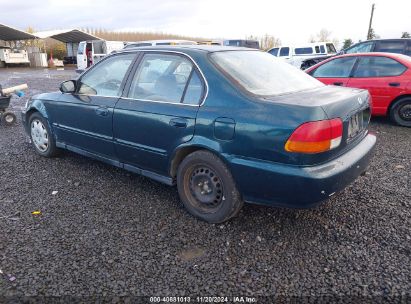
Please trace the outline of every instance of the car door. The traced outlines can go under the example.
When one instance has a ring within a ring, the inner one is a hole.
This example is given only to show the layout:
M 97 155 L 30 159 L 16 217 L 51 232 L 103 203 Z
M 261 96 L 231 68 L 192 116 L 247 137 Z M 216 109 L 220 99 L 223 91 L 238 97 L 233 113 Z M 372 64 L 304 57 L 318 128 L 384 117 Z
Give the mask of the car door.
M 392 100 L 401 94 L 401 92 L 405 90 L 407 83 L 401 79 L 400 75 L 404 73 L 407 68 L 403 65 L 394 59 L 382 56 L 361 56 L 359 60 L 358 64 L 353 73 L 352 78 L 349 79 L 347 86 L 357 88 L 367 89 L 372 96 L 373 114 L 385 115 L 388 107 Z
M 356 62 L 357 58 L 356 56 L 351 56 L 347 57 L 342 57 L 333 59 L 324 63 L 309 73 L 312 76 L 316 78 L 325 84 L 330 85 L 343 86 L 347 86 L 348 81 L 354 66 Z
M 120 99 L 115 107 L 113 125 L 116 150 L 120 161 L 125 163 L 125 167 L 130 166 L 131 170 L 135 167 L 156 173 L 165 176 L 169 175 L 167 171 L 169 159 L 176 147 L 185 142 L 189 141 L 193 137 L 196 117 L 200 103 L 205 93 L 205 82 L 194 63 L 187 57 L 181 54 L 164 52 L 145 52 L 130 77 L 126 95 Z
M 125 76 L 136 54 L 119 54 L 107 58 L 93 67 L 80 77 L 77 82 L 77 88 L 75 93 L 63 93 L 58 103 L 53 103 L 48 107 L 56 132 L 58 142 L 96 154 L 111 158 L 115 157 L 112 124 L 114 107 L 122 92 L 125 82 Z
M 85 70 L 87 67 L 86 48 L 86 41 L 84 41 L 79 43 L 77 53 L 77 68 L 80 70 Z

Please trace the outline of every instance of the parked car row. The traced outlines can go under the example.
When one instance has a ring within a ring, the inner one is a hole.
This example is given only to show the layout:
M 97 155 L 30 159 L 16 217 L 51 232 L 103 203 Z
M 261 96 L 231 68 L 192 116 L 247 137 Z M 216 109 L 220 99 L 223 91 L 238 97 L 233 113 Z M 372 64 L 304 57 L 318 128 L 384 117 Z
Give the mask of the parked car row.
M 177 185 L 181 201 L 190 213 L 203 220 L 215 223 L 224 222 L 237 214 L 245 202 L 296 208 L 307 208 L 327 199 L 344 188 L 366 170 L 373 154 L 376 138 L 367 131 L 370 118 L 370 96 L 366 90 L 327 86 L 300 70 L 265 52 L 237 47 L 180 45 L 176 46 L 151 46 L 126 49 L 108 55 L 77 78 L 61 84 L 60 91 L 33 96 L 28 102 L 22 114 L 23 123 L 35 150 L 41 156 L 52 157 L 62 149 L 70 150 L 146 176 L 169 185 Z

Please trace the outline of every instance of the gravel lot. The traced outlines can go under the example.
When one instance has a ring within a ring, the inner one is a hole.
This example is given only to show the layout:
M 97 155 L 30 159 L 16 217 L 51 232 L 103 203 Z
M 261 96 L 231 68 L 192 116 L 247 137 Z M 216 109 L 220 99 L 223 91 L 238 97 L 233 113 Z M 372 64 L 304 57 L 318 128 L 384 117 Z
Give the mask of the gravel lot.
M 67 152 L 55 159 L 45 159 L 36 155 L 23 131 L 20 120 L 17 125 L 10 127 L 0 126 L 0 270 L 0 301 L 15 296 L 195 296 L 245 296 L 276 295 L 304 297 L 330 296 L 351 301 L 360 296 L 391 301 L 411 301 L 411 197 L 410 192 L 411 152 L 411 129 L 394 126 L 385 119 L 374 119 L 370 129 L 378 135 L 378 145 L 375 157 L 367 173 L 346 189 L 318 208 L 309 210 L 292 210 L 246 205 L 238 217 L 223 225 L 212 225 L 196 220 L 180 207 L 176 189 L 87 158 Z M 12 100 L 16 112 L 29 97 L 40 92 L 57 90 L 59 82 L 76 76 L 74 71 L 33 70 L 23 69 L 0 69 L 0 83 L 9 86 L 27 82 L 31 89 L 24 98 Z M 40 210 L 42 215 L 31 215 L 34 210 Z

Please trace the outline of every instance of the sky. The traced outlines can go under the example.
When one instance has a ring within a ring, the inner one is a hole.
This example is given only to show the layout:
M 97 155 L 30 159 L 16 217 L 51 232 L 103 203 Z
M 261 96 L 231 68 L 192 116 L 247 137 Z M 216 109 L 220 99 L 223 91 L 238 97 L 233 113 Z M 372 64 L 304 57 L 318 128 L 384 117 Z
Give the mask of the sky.
M 349 37 L 355 42 L 366 38 L 372 2 L 376 4 L 373 23 L 374 31 L 382 38 L 399 38 L 404 31 L 411 32 L 411 0 L 346 0 L 342 1 L 306 0 L 250 0 L 246 1 L 220 0 L 127 0 L 102 0 L 98 1 L 86 0 L 48 0 L 38 1 L 16 0 L 0 0 L 0 23 L 25 30 L 31 25 L 36 31 L 45 30 L 75 28 L 102 28 L 110 30 L 161 32 L 207 38 L 244 38 L 251 35 L 256 36 L 270 35 L 280 39 L 283 44 L 299 44 L 307 42 L 323 28 L 331 32 L 331 38 L 341 41 Z

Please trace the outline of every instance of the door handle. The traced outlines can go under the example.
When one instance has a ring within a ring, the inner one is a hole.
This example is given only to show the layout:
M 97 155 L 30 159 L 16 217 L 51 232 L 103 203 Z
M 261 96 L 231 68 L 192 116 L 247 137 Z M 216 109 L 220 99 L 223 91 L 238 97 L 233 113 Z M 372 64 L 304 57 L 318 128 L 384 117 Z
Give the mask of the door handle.
M 110 111 L 106 108 L 104 107 L 100 107 L 95 110 L 95 111 L 97 115 L 102 116 L 107 116 L 109 112 Z
M 186 128 L 187 126 L 187 120 L 179 118 L 175 118 L 170 120 L 169 125 L 174 127 L 181 128 Z
M 343 82 L 334 82 L 333 85 L 338 86 L 343 86 Z
M 401 85 L 400 84 L 399 82 L 393 82 L 389 83 L 389 86 L 393 87 L 397 87 Z

